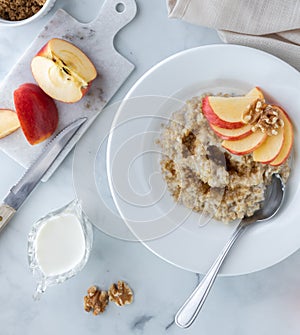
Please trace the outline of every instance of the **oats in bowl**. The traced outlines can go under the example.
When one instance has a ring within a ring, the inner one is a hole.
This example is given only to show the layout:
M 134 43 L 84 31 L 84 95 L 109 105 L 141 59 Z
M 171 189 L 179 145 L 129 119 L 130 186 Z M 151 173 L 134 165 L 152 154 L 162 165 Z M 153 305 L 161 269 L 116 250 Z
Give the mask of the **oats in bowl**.
M 253 215 L 255 211 L 259 209 L 261 203 L 264 199 L 264 193 L 266 186 L 270 183 L 272 174 L 279 173 L 285 183 L 289 177 L 290 169 L 287 161 L 278 166 L 274 166 L 254 161 L 252 154 L 238 155 L 232 154 L 222 146 L 223 140 L 214 133 L 202 111 L 202 97 L 195 97 L 185 103 L 184 107 L 172 114 L 167 124 L 163 126 L 158 143 L 162 151 L 161 169 L 169 191 L 174 199 L 193 211 L 202 212 L 220 221 L 227 222 Z
M 21 20 L 26 19 L 37 13 L 43 6 L 45 4 L 46 0 L 28 0 L 0 0 L 0 17 L 3 19 L 13 21 L 17 21 Z
M 12 27 L 19 26 L 33 22 L 47 14 L 53 6 L 56 0 L 0 0 L 0 26 L 10 26 Z

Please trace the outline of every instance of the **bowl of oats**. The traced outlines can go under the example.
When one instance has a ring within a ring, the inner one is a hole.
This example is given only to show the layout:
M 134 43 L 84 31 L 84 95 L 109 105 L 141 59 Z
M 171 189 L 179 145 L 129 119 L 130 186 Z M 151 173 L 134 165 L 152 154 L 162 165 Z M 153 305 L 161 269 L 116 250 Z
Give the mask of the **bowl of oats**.
M 53 6 L 56 0 L 0 0 L 0 26 L 12 26 L 12 27 L 24 25 L 30 23 L 39 19 L 48 13 Z
M 273 218 L 271 224 L 252 226 L 239 242 L 238 248 L 221 270 L 221 275 L 240 275 L 264 269 L 286 258 L 299 248 L 299 228 L 297 216 L 297 200 L 300 195 L 300 159 L 298 152 L 300 141 L 298 129 L 300 118 L 297 108 L 300 102 L 298 91 L 300 84 L 300 75 L 295 69 L 276 57 L 255 49 L 234 45 L 211 45 L 192 49 L 176 54 L 156 65 L 141 77 L 128 93 L 116 113 L 108 139 L 107 154 L 107 174 L 113 199 L 122 219 L 130 230 L 146 247 L 166 261 L 192 272 L 205 273 L 241 219 L 252 215 L 259 208 L 265 196 L 264 192 L 273 175 L 278 173 L 287 185 L 286 197 L 280 212 Z M 247 64 L 240 61 L 247 58 Z

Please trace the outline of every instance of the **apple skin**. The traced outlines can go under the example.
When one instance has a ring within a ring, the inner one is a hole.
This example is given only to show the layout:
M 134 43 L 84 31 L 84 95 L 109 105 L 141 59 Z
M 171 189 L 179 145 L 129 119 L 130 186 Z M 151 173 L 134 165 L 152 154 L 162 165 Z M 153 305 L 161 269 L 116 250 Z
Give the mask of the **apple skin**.
M 47 42 L 37 53 L 36 55 L 39 56 L 43 56 L 49 58 L 51 57 L 51 50 L 49 46 L 49 42 Z
M 228 129 L 219 127 L 212 124 L 210 124 L 210 126 L 217 136 L 224 140 L 239 140 L 248 136 L 251 135 L 252 132 L 251 127 L 252 129 L 252 125 L 244 125 L 244 126 L 240 128 Z
M 221 128 L 229 129 L 233 129 L 240 128 L 244 126 L 244 122 L 242 120 L 242 115 L 243 109 L 239 111 L 239 114 L 233 113 L 229 119 L 225 117 L 221 118 L 211 105 L 212 103 L 212 99 L 225 99 L 222 101 L 226 101 L 227 109 L 229 100 L 232 105 L 232 110 L 234 110 L 234 105 L 237 101 L 242 102 L 242 106 L 239 106 L 239 108 L 242 108 L 244 103 L 245 104 L 244 108 L 253 101 L 257 99 L 265 99 L 261 89 L 259 87 L 255 87 L 244 96 L 242 97 L 227 97 L 229 98 L 219 97 L 207 96 L 202 99 L 202 111 L 205 116 L 209 122 L 209 123 Z M 235 119 L 235 121 L 230 121 L 230 119 Z M 235 116 L 232 118 L 233 114 Z
M 77 47 L 71 43 L 62 39 L 54 38 L 46 43 L 39 51 L 32 60 L 31 65 L 32 74 L 40 87 L 51 97 L 56 100 L 67 103 L 74 103 L 82 99 L 89 90 L 93 81 L 97 76 L 97 71 L 90 59 Z M 50 78 L 51 69 L 56 68 L 56 73 L 51 75 L 60 79 L 53 83 Z M 84 84 L 79 82 L 74 85 L 74 79 L 83 79 Z M 68 70 L 69 74 L 64 73 L 61 69 L 62 66 Z M 65 76 L 64 80 L 60 80 Z
M 20 128 L 20 121 L 19 123 L 18 117 L 15 111 L 8 109 L 0 109 L 0 139 L 5 137 L 9 135 L 15 131 Z
M 244 155 L 248 154 L 252 152 L 256 149 L 267 139 L 267 135 L 259 131 L 256 131 L 250 135 L 240 140 L 233 141 L 229 140 L 225 140 L 222 142 L 222 146 L 231 153 L 237 155 Z
M 30 83 L 25 83 L 18 87 L 14 92 L 14 102 L 18 118 L 20 122 L 21 128 L 28 142 L 32 145 L 40 143 L 52 135 L 56 130 L 58 123 L 58 111 L 54 101 L 37 85 Z
M 225 121 L 219 118 L 214 112 L 210 105 L 209 100 L 209 96 L 207 96 L 202 99 L 202 111 L 205 116 L 210 124 L 220 127 L 220 128 L 231 129 L 241 128 L 245 124 L 241 121 L 242 122 L 231 122 Z
M 280 119 L 281 118 L 284 122 L 284 141 L 281 149 L 278 156 L 272 161 L 269 164 L 272 166 L 278 166 L 284 163 L 285 163 L 289 156 L 290 155 L 294 140 L 294 133 L 292 121 L 286 111 L 282 108 L 278 106 L 276 106 L 279 112 Z

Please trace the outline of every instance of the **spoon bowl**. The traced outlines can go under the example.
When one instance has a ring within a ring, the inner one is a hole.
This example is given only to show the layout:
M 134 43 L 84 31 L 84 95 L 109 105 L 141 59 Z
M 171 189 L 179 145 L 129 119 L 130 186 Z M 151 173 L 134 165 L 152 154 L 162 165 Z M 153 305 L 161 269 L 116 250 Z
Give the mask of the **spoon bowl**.
M 257 222 L 268 221 L 276 215 L 280 209 L 284 199 L 285 193 L 285 186 L 279 174 L 273 174 L 271 182 L 266 188 L 264 196 L 264 201 L 263 201 L 260 209 L 255 212 L 253 216 L 249 217 L 245 217 L 239 224 L 248 225 Z
M 207 297 L 219 271 L 229 251 L 237 239 L 240 237 L 247 227 L 254 223 L 259 222 L 268 221 L 276 215 L 280 209 L 284 199 L 285 191 L 285 186 L 279 174 L 273 174 L 271 182 L 266 188 L 265 193 L 265 198 L 259 210 L 255 212 L 253 216 L 243 218 L 239 224 L 233 232 L 230 238 L 217 258 L 210 268 L 205 276 L 177 313 L 175 317 L 175 323 L 182 328 L 187 328 L 193 323 L 201 309 Z

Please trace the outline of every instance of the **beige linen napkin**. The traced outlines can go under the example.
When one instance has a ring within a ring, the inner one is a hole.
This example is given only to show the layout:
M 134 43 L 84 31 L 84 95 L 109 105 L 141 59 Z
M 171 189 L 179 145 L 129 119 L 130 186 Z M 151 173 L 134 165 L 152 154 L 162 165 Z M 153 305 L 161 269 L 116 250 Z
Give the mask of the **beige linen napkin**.
M 209 27 L 217 29 L 221 39 L 225 42 L 249 46 L 263 50 L 272 54 L 284 60 L 299 70 L 300 70 L 300 0 L 167 0 L 169 17 L 182 19 L 191 23 Z

